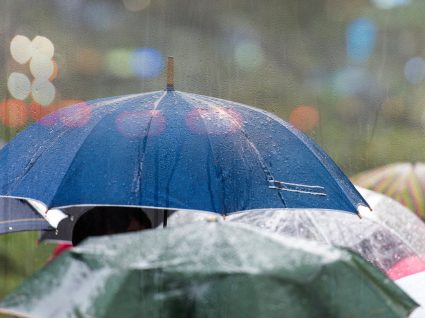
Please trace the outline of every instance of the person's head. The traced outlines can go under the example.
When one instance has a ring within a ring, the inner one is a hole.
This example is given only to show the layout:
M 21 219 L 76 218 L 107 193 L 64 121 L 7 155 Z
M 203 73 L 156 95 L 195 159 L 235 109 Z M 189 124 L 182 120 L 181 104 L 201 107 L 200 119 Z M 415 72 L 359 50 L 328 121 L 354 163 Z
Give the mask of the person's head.
M 133 231 L 137 231 L 152 228 L 152 224 L 148 217 L 140 208 L 120 207 L 109 206 L 105 207 L 96 207 L 83 214 L 77 221 L 74 227 L 72 240 L 73 245 L 77 245 L 84 239 L 90 236 L 96 236 L 121 233 Z

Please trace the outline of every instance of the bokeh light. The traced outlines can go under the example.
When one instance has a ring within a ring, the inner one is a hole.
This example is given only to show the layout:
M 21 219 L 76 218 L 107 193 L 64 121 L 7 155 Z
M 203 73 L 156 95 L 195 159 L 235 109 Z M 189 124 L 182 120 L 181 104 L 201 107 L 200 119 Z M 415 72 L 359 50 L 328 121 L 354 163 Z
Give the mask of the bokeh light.
M 52 42 L 47 38 L 43 36 L 36 36 L 32 41 L 32 58 L 37 58 L 41 56 L 49 58 L 53 58 L 54 52 L 54 46 Z
M 7 86 L 10 93 L 14 98 L 18 99 L 23 100 L 28 97 L 29 94 L 31 90 L 31 85 L 30 81 L 26 75 L 21 73 L 14 72 L 10 74 L 10 75 L 7 82 Z
M 32 97 L 34 101 L 42 105 L 48 105 L 53 102 L 54 98 L 55 98 L 56 90 L 54 86 L 50 81 L 42 79 L 35 79 L 32 84 L 32 92 L 31 90 Z
M 164 66 L 164 60 L 162 54 L 157 50 L 153 48 L 137 48 L 132 54 L 130 60 L 130 64 L 135 73 L 139 78 L 144 79 L 148 79 L 153 78 L 161 74 Z
M 32 120 L 37 121 L 49 114 L 57 109 L 55 104 L 53 104 L 46 106 L 39 104 L 34 101 L 30 104 L 29 110 Z
M 55 60 L 51 60 L 53 64 L 53 71 L 49 78 L 47 79 L 50 81 L 54 81 L 52 80 L 56 79 L 57 75 L 58 75 L 59 69 L 58 65 Z
M 360 96 L 362 95 L 367 96 L 371 90 L 375 89 L 377 85 L 369 71 L 366 68 L 350 66 L 338 70 L 333 80 L 333 85 L 336 92 L 339 96 Z
M 127 78 L 133 76 L 134 74 L 130 64 L 130 60 L 132 55 L 132 51 L 127 49 L 112 49 L 106 53 L 105 58 L 105 67 L 108 72 L 118 77 Z
M 28 118 L 29 112 L 26 103 L 20 100 L 14 99 L 8 99 L 0 102 L 0 120 L 2 124 L 8 127 L 15 128 L 20 128 L 26 125 Z
M 411 0 L 372 0 L 373 4 L 377 7 L 381 9 L 391 9 L 396 7 L 403 6 L 407 5 L 411 3 Z
M 364 61 L 368 59 L 373 51 L 375 46 L 376 36 L 376 27 L 375 23 L 371 20 L 367 18 L 362 17 L 354 20 L 347 26 L 346 36 L 347 46 L 347 55 L 351 60 L 356 61 Z
M 122 1 L 124 5 L 127 10 L 135 12 L 140 11 L 144 9 L 149 5 L 151 1 L 149 0 L 122 0 Z
M 295 107 L 292 111 L 289 116 L 289 122 L 301 131 L 306 132 L 310 131 L 316 127 L 319 121 L 319 113 L 317 109 L 313 106 L 307 105 L 302 105 Z
M 39 55 L 32 57 L 32 58 L 30 62 L 30 71 L 34 78 L 43 80 L 47 80 L 50 78 L 54 71 L 54 64 L 51 58 L 46 56 L 40 55 Z
M 425 62 L 423 58 L 417 56 L 412 58 L 407 61 L 404 67 L 404 73 L 405 77 L 410 83 L 414 84 L 418 84 L 424 80 L 425 76 Z
M 99 1 L 88 1 L 84 6 L 83 18 L 86 24 L 95 30 L 100 31 L 106 31 L 111 29 L 115 25 L 117 18 L 116 10 L 113 2 Z
M 74 128 L 81 127 L 85 125 L 90 121 L 91 117 L 91 109 L 87 103 L 83 101 L 74 105 L 62 108 L 58 111 L 58 116 L 60 121 L 66 126 Z
M 141 138 L 147 136 L 157 136 L 161 134 L 165 128 L 166 124 L 165 118 L 161 111 L 155 110 L 147 110 L 145 111 L 123 112 L 118 115 L 115 122 L 117 130 L 124 136 L 130 138 Z
M 11 41 L 10 45 L 10 49 L 11 55 L 15 61 L 19 63 L 20 64 L 24 64 L 28 62 L 32 55 L 32 43 L 27 37 L 20 35 L 16 35 Z
M 93 48 L 77 48 L 73 56 L 73 65 L 80 73 L 87 74 L 94 74 L 98 73 L 102 66 L 102 55 L 97 49 Z
M 240 130 L 243 125 L 243 119 L 241 114 L 231 109 L 220 107 L 213 107 L 215 108 L 204 109 L 200 108 L 194 109 L 187 114 L 186 120 L 186 124 L 190 130 L 196 133 L 201 134 L 221 135 L 222 134 L 233 133 Z
M 84 102 L 84 101 L 76 99 L 64 99 L 46 106 L 42 105 L 39 104 L 33 101 L 30 105 L 30 113 L 32 120 L 37 121 L 41 119 L 49 114 L 58 110 L 64 107 Z M 49 121 L 46 121 L 46 125 L 50 125 L 54 123 L 52 121 L 51 123 L 52 118 L 50 118 Z M 58 119 L 54 121 L 56 122 L 59 119 L 57 118 Z
M 400 121 L 404 119 L 406 115 L 407 107 L 407 106 L 402 97 L 403 96 L 393 96 L 395 97 L 390 97 L 386 99 L 382 105 L 382 113 L 384 117 L 385 118 L 389 120 L 396 121 Z
M 248 70 L 254 70 L 261 66 L 265 60 L 263 51 L 261 47 L 257 41 L 249 40 L 245 40 L 237 43 L 235 47 L 234 56 L 235 60 L 237 64 L 241 69 Z

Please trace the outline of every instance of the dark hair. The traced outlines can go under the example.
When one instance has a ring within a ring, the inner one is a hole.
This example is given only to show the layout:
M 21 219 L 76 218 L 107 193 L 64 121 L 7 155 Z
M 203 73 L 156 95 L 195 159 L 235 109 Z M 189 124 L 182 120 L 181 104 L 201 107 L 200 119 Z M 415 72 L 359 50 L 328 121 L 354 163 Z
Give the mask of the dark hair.
M 129 231 L 130 222 L 135 219 L 140 225 L 140 229 L 152 228 L 152 223 L 145 213 L 139 208 L 124 207 L 106 206 L 107 207 L 99 206 L 101 207 L 96 207 L 84 213 L 77 221 L 73 229 L 72 242 L 74 246 L 80 243 L 81 241 L 90 236 L 97 236 L 109 234 L 123 233 Z

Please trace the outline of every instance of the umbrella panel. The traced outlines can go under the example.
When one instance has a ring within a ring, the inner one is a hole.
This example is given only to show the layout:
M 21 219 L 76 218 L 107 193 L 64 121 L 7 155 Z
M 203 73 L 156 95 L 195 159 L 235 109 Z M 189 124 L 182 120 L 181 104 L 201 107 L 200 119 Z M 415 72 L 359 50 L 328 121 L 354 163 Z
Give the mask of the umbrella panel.
M 210 222 L 160 230 L 149 230 L 137 233 L 90 239 L 84 244 L 67 252 L 36 274 L 0 303 L 1 311 L 5 312 L 37 316 L 74 317 L 82 316 L 111 317 L 117 314 L 133 317 L 144 315 L 151 317 L 224 317 L 293 317 L 308 316 L 361 317 L 404 317 L 415 307 L 415 303 L 382 274 L 356 255 L 349 252 L 316 244 L 312 242 L 264 234 L 252 228 L 235 224 Z
M 17 136 L 0 151 L 0 165 L 8 168 L 0 171 L 0 195 L 11 195 L 36 199 L 42 202 L 49 208 L 62 208 L 78 205 L 110 205 L 143 206 L 174 209 L 195 209 L 227 214 L 237 211 L 258 208 L 311 207 L 347 210 L 356 213 L 358 206 L 367 204 L 348 179 L 329 157 L 309 138 L 272 114 L 245 105 L 199 95 L 173 91 L 165 91 L 96 100 L 87 102 L 91 112 L 90 120 L 84 125 L 76 127 L 68 124 L 80 107 L 70 106 L 48 116 L 62 118 L 51 126 L 43 125 L 43 120 L 32 125 Z
M 416 245 L 412 244 L 399 233 L 397 229 L 392 229 L 376 219 L 361 218 L 342 211 L 334 211 L 315 209 L 261 209 L 233 214 L 225 218 L 226 221 L 235 222 L 251 225 L 268 232 L 277 233 L 281 235 L 312 240 L 325 244 L 348 248 L 358 253 L 385 273 L 398 262 L 410 256 L 415 256 L 422 259 L 423 255 Z M 180 226 L 184 224 L 205 220 L 211 214 L 198 212 L 177 211 L 169 220 L 168 226 Z
M 29 204 L 23 200 L 15 198 L 0 198 L 0 234 L 10 233 L 20 231 L 48 230 L 52 228 L 46 220 Z

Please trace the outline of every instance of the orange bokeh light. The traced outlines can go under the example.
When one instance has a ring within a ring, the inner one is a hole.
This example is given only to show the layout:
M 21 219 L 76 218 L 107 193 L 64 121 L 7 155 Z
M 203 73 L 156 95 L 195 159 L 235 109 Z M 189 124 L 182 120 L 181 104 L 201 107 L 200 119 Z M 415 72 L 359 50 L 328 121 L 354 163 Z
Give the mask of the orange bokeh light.
M 305 105 L 300 105 L 293 109 L 289 117 L 289 122 L 293 125 L 300 130 L 305 132 L 314 129 L 317 125 L 319 121 L 319 113 L 317 109 L 313 106 Z
M 31 118 L 35 121 L 37 121 L 41 119 L 49 114 L 62 108 L 70 105 L 77 104 L 83 102 L 82 100 L 70 99 L 64 99 L 66 100 L 61 100 L 55 103 L 49 104 L 51 105 L 45 106 L 41 105 L 33 101 L 30 106 L 30 112 Z M 48 122 L 52 124 L 54 123 L 50 121 L 49 121 Z M 48 125 L 46 121 L 45 124 L 47 124 Z
M 72 107 L 62 109 L 59 113 L 59 118 L 62 123 L 66 126 L 74 128 L 83 126 L 87 124 L 91 118 L 91 109 L 89 105 L 84 101 L 80 101 L 80 102 L 76 104 L 74 102 Z
M 47 106 L 44 106 L 37 103 L 33 101 L 30 105 L 30 114 L 32 119 L 36 121 L 39 120 L 50 113 L 56 110 L 57 110 L 56 105 L 56 103 L 53 103 Z
M 7 99 L 0 102 L 0 119 L 3 124 L 8 127 L 15 128 L 19 128 L 23 127 L 27 123 L 29 115 L 28 108 L 26 103 L 20 100 L 12 99 Z
M 52 81 L 57 77 L 58 73 L 58 65 L 56 61 L 52 59 L 53 67 L 53 71 L 49 78 L 48 77 L 49 81 Z

